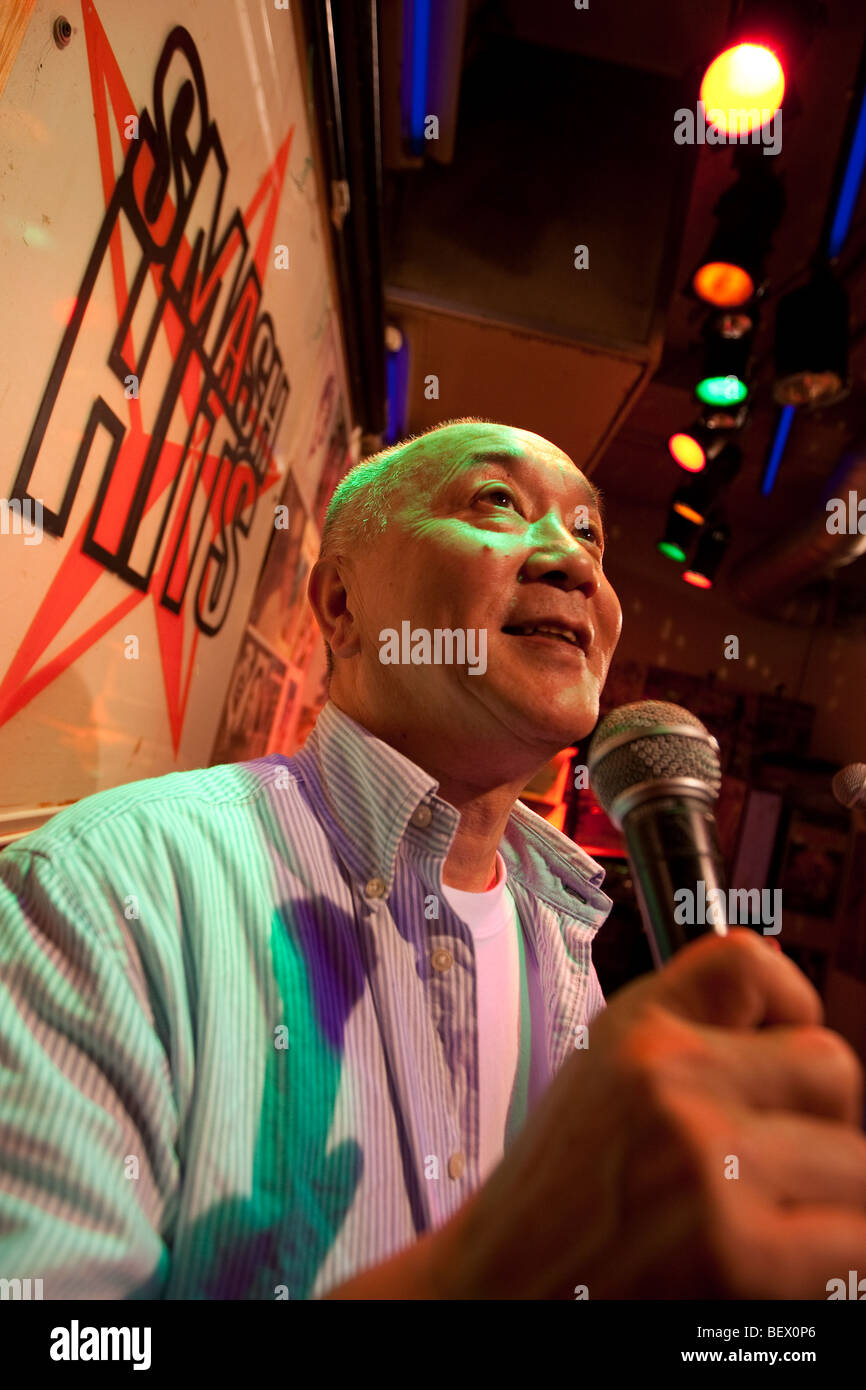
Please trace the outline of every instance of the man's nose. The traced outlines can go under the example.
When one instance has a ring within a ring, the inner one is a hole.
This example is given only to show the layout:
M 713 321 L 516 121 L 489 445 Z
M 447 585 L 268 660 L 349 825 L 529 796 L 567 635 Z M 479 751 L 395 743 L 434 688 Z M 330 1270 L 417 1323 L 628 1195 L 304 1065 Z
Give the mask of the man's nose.
M 600 561 L 588 548 L 569 535 L 561 526 L 557 538 L 550 534 L 537 545 L 526 558 L 519 572 L 518 579 L 520 583 L 542 582 L 565 591 L 582 589 L 589 598 L 598 590 L 602 578 Z

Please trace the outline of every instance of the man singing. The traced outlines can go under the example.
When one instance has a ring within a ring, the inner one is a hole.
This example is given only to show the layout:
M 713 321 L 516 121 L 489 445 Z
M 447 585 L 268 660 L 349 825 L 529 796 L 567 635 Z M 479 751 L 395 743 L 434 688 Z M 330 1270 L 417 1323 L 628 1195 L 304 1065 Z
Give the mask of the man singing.
M 598 864 L 516 799 L 539 768 L 596 724 L 600 694 L 620 632 L 621 608 L 603 569 L 604 540 L 597 492 L 556 445 L 521 429 L 471 419 L 447 424 L 359 464 L 336 488 L 308 593 L 329 652 L 330 698 L 299 753 L 155 778 L 88 797 L 0 855 L 0 1276 L 40 1275 L 46 1298 L 318 1298 L 825 1297 L 826 1280 L 860 1263 L 866 1243 L 866 1141 L 858 1129 L 863 1075 L 850 1047 L 821 1026 L 821 1001 L 796 967 L 748 929 L 691 944 L 661 972 L 631 985 L 605 1010 L 590 945 L 609 908 Z M 724 1180 L 729 1154 L 740 1156 L 741 1181 Z

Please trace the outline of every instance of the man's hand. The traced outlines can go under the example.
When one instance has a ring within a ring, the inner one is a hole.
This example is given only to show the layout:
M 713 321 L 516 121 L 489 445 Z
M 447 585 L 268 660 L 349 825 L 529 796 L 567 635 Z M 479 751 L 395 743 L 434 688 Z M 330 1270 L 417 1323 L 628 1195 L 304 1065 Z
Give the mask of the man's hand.
M 435 1298 L 574 1298 L 576 1286 L 586 1286 L 588 1298 L 697 1299 L 823 1299 L 828 1279 L 866 1268 L 866 1137 L 859 1131 L 864 1077 L 855 1053 L 837 1034 L 822 1028 L 822 1001 L 800 970 L 753 931 L 734 928 L 726 938 L 707 936 L 683 949 L 662 971 L 623 988 L 590 1030 L 588 1050 L 576 1052 L 560 1069 L 515 1144 L 484 1185 L 430 1241 L 428 1251 Z

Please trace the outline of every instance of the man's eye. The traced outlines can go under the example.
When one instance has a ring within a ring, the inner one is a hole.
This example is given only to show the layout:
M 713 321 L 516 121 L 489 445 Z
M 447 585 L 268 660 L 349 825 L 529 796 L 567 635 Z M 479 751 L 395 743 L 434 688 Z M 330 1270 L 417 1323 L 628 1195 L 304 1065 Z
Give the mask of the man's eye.
M 480 494 L 477 500 L 486 501 L 492 501 L 496 498 L 504 497 L 507 501 L 516 506 L 515 501 L 510 491 L 503 487 L 497 487 Z
M 590 523 L 586 523 L 575 528 L 576 534 L 585 533 L 591 541 L 600 547 L 603 545 L 603 538 L 600 529 Z

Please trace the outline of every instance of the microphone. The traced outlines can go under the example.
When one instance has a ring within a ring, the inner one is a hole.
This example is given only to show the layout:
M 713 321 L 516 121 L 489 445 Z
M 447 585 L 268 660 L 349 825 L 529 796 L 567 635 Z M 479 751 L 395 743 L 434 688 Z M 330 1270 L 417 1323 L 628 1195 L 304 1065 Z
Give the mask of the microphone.
M 645 930 L 657 970 L 683 945 L 710 930 L 727 936 L 726 877 L 712 808 L 722 784 L 718 744 L 697 717 L 675 704 L 658 701 L 643 701 L 621 707 L 604 716 L 593 737 L 588 754 L 589 777 L 596 797 L 615 826 L 623 831 Z
M 832 788 L 834 796 L 841 805 L 850 810 L 860 806 L 866 808 L 866 763 L 854 763 L 843 768 L 835 774 L 832 780 Z

